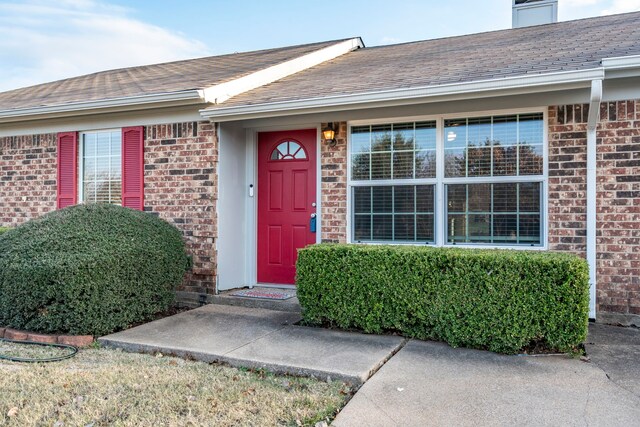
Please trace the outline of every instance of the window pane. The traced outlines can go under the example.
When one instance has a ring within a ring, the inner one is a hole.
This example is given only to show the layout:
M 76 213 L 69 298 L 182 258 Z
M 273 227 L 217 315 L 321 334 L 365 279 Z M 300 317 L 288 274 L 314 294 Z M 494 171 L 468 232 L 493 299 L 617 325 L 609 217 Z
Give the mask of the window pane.
M 466 221 L 467 217 L 465 214 L 451 214 L 447 216 L 448 242 L 453 243 L 464 243 L 468 242 L 467 235 L 467 225 Z
M 411 241 L 415 240 L 415 215 L 395 215 L 394 218 L 395 223 L 394 226 L 394 230 L 395 236 L 394 240 L 405 241 Z
M 404 123 L 402 124 L 393 124 L 393 147 L 394 151 L 414 151 L 414 123 Z
M 404 151 L 393 153 L 393 179 L 413 178 L 414 156 L 414 152 L 410 151 L 409 152 Z
M 415 144 L 416 150 L 432 149 L 436 149 L 436 122 L 435 121 L 431 122 L 423 122 L 415 124 Z
M 373 223 L 373 232 L 372 234 L 373 240 L 393 240 L 392 228 L 393 216 L 391 215 L 373 215 L 372 219 Z
M 387 152 L 377 153 L 375 152 L 371 154 L 371 180 L 382 179 L 391 179 L 391 153 Z
M 494 184 L 494 193 L 493 197 L 494 209 L 495 212 L 516 212 L 518 202 L 517 185 L 509 184 Z
M 542 174 L 543 168 L 543 150 L 542 145 L 535 145 L 521 144 L 519 147 L 519 154 L 520 162 L 519 160 L 520 175 L 537 175 Z
M 491 212 L 491 184 L 477 184 L 475 185 L 469 186 L 468 191 L 468 210 L 471 212 Z
M 353 187 L 353 214 L 354 222 L 353 241 L 362 241 L 433 242 L 434 238 L 434 220 L 433 216 L 434 196 L 434 185 L 415 186 L 411 185 L 399 185 L 397 186 L 379 186 Z
M 454 120 L 445 120 L 445 127 L 444 131 L 445 139 L 444 143 L 445 151 L 445 177 L 457 177 L 466 176 L 466 146 L 467 130 L 466 119 L 456 119 Z
M 85 156 L 94 157 L 96 152 L 96 134 L 84 134 L 83 137 L 84 144 L 83 151 Z
M 453 243 L 525 244 L 541 244 L 540 227 L 541 216 L 540 205 L 540 183 L 496 183 L 494 184 L 463 184 L 447 185 L 447 241 Z
M 352 167 L 351 178 L 354 180 L 370 180 L 370 154 L 357 154 L 352 157 Z
M 416 211 L 415 202 L 415 186 L 394 186 L 394 213 L 413 213 Z
M 423 150 L 415 153 L 415 178 L 434 178 L 436 175 L 436 154 L 435 150 Z
M 372 187 L 372 202 L 373 206 L 372 213 L 388 213 L 392 212 L 393 208 L 393 188 L 386 186 L 382 186 L 380 187 Z
M 519 242 L 524 243 L 538 244 L 540 241 L 540 219 L 539 215 L 520 215 L 519 222 L 519 233 L 520 231 Z
M 434 235 L 434 218 L 433 214 L 429 215 L 422 215 L 418 214 L 420 215 L 416 215 L 416 240 L 419 241 L 433 242 L 435 240 Z
M 470 242 L 491 242 L 491 215 L 487 214 L 468 214 L 468 222 L 467 226 L 468 230 L 468 238 Z
M 521 183 L 519 187 L 519 197 L 520 207 L 519 205 L 520 212 L 540 212 L 540 183 Z
M 371 215 L 355 215 L 354 222 L 354 241 L 371 241 Z
M 354 211 L 356 214 L 361 213 L 371 213 L 371 187 L 354 187 Z
M 372 127 L 371 134 L 371 151 L 391 151 L 391 125 L 377 125 Z
M 416 186 L 416 212 L 421 213 L 434 213 L 434 206 L 435 202 L 434 197 L 434 185 L 423 185 L 421 186 Z
M 467 149 L 468 163 L 468 176 L 489 176 L 491 173 L 491 148 L 489 147 L 480 148 L 471 146 Z
M 447 201 L 448 211 L 456 213 L 465 212 L 467 211 L 467 185 L 447 185 Z
M 518 219 L 517 215 L 501 215 L 494 215 L 493 224 L 494 243 L 517 243 L 518 223 Z
M 370 151 L 370 126 L 359 126 L 351 128 L 351 150 L 353 153 L 368 152 Z

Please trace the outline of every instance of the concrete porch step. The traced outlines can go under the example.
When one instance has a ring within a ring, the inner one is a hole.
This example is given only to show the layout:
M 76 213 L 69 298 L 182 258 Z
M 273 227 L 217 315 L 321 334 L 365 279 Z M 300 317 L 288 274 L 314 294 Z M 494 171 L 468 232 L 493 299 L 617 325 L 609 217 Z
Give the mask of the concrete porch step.
M 294 297 L 286 300 L 279 300 L 252 298 L 238 297 L 231 295 L 235 291 L 249 288 L 242 288 L 240 289 L 233 289 L 221 292 L 219 295 L 207 295 L 206 300 L 207 304 L 227 305 L 237 307 L 260 308 L 267 310 L 283 311 L 289 313 L 301 313 L 300 305 L 298 298 Z M 181 295 L 178 291 L 178 299 L 192 306 L 198 306 L 200 302 L 195 300 L 191 294 Z M 295 295 L 296 289 L 291 289 L 265 288 L 266 287 L 255 286 L 253 290 L 263 291 L 267 292 L 281 290 L 287 292 L 293 292 Z

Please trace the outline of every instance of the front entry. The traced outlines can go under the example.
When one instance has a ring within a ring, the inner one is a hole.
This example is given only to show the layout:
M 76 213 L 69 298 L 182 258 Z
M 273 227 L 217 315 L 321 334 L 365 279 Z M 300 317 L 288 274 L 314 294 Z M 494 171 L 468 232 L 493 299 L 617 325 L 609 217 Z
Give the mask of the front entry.
M 291 131 L 263 132 L 258 134 L 258 253 L 257 278 L 259 283 L 272 284 L 295 284 L 295 265 L 297 258 L 297 249 L 316 243 L 316 145 L 317 131 L 313 129 Z

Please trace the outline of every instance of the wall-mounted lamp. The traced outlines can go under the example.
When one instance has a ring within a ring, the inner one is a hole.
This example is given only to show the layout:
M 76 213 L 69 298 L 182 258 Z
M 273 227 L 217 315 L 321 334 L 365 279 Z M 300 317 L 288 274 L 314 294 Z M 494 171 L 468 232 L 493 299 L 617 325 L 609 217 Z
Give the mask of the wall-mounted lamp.
M 322 131 L 323 138 L 327 144 L 331 147 L 334 147 L 337 143 L 335 138 L 336 130 L 333 122 L 331 122 L 327 124 L 327 125 Z

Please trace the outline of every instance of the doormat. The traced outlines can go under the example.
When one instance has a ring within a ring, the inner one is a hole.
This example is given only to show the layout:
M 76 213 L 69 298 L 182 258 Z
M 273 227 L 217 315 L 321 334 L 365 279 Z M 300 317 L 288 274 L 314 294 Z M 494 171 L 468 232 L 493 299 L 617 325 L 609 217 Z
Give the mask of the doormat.
M 248 298 L 268 299 L 277 300 L 286 300 L 294 297 L 295 293 L 283 291 L 270 291 L 262 290 L 251 289 L 247 290 L 242 290 L 234 292 L 230 294 L 232 296 Z

